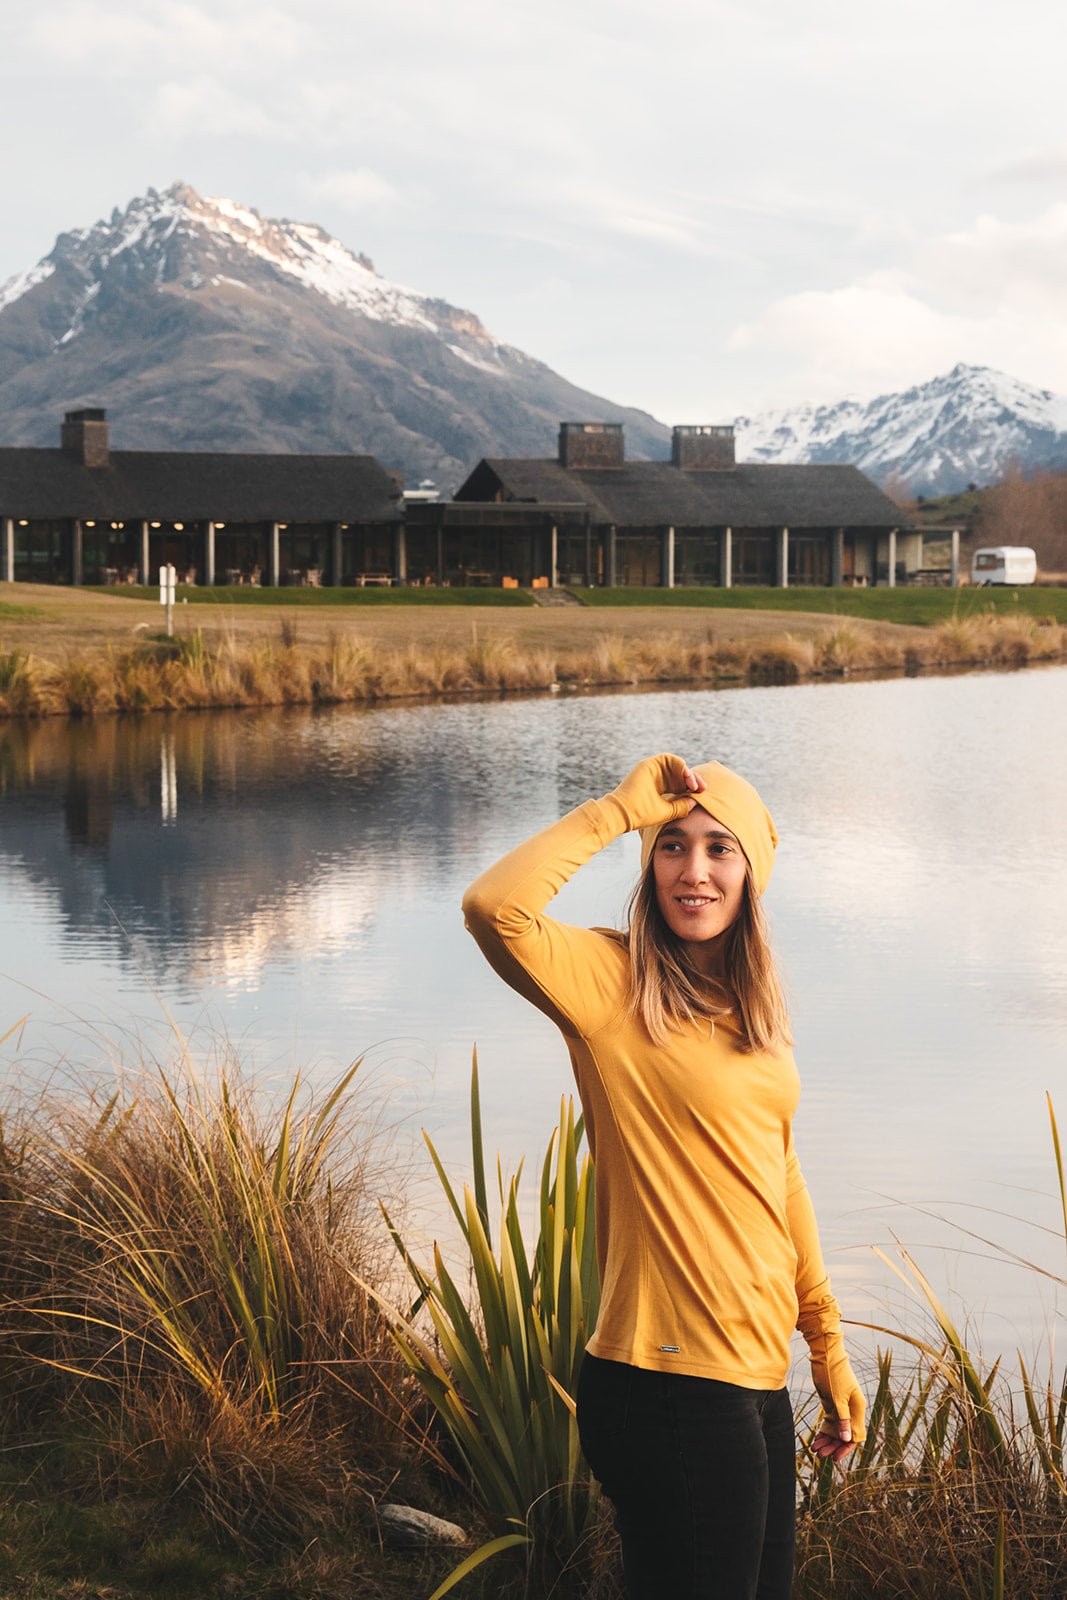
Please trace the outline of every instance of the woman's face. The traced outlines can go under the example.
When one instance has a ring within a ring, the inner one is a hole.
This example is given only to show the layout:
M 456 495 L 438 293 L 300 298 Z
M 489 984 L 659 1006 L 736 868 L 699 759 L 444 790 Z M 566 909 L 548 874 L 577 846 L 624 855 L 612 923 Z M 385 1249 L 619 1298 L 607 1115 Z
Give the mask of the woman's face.
M 687 816 L 663 827 L 656 840 L 652 858 L 657 904 L 670 930 L 682 939 L 703 943 L 717 938 L 731 926 L 741 912 L 748 862 L 735 836 L 698 804 Z

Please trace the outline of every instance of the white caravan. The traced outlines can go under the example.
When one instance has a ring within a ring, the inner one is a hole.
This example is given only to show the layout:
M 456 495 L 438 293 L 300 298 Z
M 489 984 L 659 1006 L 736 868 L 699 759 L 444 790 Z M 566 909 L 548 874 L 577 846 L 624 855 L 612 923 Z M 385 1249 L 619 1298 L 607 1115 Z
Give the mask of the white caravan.
M 1021 586 L 1035 584 L 1037 572 L 1036 553 L 1031 547 L 982 547 L 974 552 L 972 563 L 972 583 L 979 586 L 990 584 L 1003 584 Z

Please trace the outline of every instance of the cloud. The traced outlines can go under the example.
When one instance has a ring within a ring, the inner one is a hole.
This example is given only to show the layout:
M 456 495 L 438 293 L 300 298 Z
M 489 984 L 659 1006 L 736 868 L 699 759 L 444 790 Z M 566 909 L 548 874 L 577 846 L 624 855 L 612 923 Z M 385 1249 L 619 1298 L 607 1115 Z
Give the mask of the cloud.
M 1055 390 L 1067 391 L 1067 320 L 1063 315 L 1063 283 L 1067 275 L 1067 204 L 1056 204 L 1023 221 L 1009 221 L 990 214 L 979 215 L 969 226 L 915 242 L 906 270 L 862 276 L 840 287 L 800 291 L 773 299 L 754 316 L 734 326 L 726 340 L 727 350 L 771 356 L 788 376 L 779 386 L 783 398 L 830 399 L 843 393 L 870 394 L 916 381 L 963 361 L 997 367 Z
M 810 291 L 784 296 L 770 303 L 756 319 L 736 326 L 726 342 L 729 351 L 765 351 L 801 364 L 810 383 L 812 398 L 840 395 L 841 391 L 871 390 L 909 381 L 917 369 L 932 371 L 965 357 L 967 332 L 952 316 L 945 316 L 905 288 L 867 281 L 828 291 Z
M 277 5 L 259 8 L 242 0 L 232 0 L 208 7 L 191 0 L 69 0 L 65 4 L 41 6 L 34 14 L 29 31 L 30 42 L 47 55 L 50 63 L 112 77 L 148 71 L 152 75 L 163 62 L 171 72 L 179 65 L 218 62 L 229 75 L 235 67 L 246 72 L 260 70 L 265 63 L 290 61 L 306 39 L 304 27 L 293 12 Z
M 299 131 L 289 119 L 262 100 L 239 94 L 215 77 L 199 76 L 189 80 L 165 82 L 159 86 L 153 103 L 152 116 L 153 129 L 175 136 L 219 137 L 240 136 L 289 142 L 296 140 Z
M 986 174 L 986 181 L 996 184 L 1011 185 L 1030 185 L 1051 184 L 1062 186 L 1067 180 L 1067 148 L 1061 146 L 1027 151 L 1010 160 L 997 165 Z
M 1027 221 L 1006 221 L 990 214 L 980 215 L 970 227 L 937 238 L 925 253 L 925 265 L 938 287 L 985 308 L 1012 307 L 1062 319 L 1064 306 L 1063 285 L 1067 277 L 1067 203 L 1056 203 Z
M 395 210 L 403 207 L 406 201 L 400 190 L 381 174 L 367 167 L 362 166 L 354 169 L 331 171 L 310 179 L 308 183 L 309 192 L 314 198 L 328 200 L 345 209 L 360 213 L 370 211 Z

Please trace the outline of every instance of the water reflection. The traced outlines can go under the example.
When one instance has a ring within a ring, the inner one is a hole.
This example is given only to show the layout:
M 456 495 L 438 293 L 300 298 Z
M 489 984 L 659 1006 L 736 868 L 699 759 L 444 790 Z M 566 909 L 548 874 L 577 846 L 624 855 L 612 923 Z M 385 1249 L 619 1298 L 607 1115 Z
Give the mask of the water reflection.
M 1057 1225 L 1043 1091 L 1051 1087 L 1067 1115 L 1067 967 L 1064 696 L 1067 672 L 1063 668 L 947 679 L 407 708 L 372 712 L 214 714 L 0 727 L 0 1032 L 33 1001 L 33 1041 L 43 1051 L 67 1010 L 84 1017 L 150 1016 L 158 1000 L 185 1026 L 221 1024 L 269 1078 L 298 1063 L 324 1075 L 365 1049 L 391 1082 L 396 1110 L 425 1122 L 450 1157 L 461 1157 L 470 1048 L 478 1040 L 487 1123 L 510 1161 L 535 1151 L 569 1082 L 566 1054 L 555 1029 L 496 981 L 463 931 L 457 906 L 464 884 L 509 844 L 616 781 L 640 755 L 666 748 L 739 766 L 766 794 L 783 837 L 768 902 L 793 996 L 804 1094 L 797 1134 L 837 1278 L 852 1288 L 854 1313 L 885 1317 L 885 1270 L 859 1246 L 899 1228 L 909 1245 L 950 1247 L 940 1271 L 981 1318 L 987 1341 L 1010 1343 L 1055 1310 L 1016 1269 L 996 1269 L 941 1218 L 967 1218 L 1024 1252 L 1048 1250 L 1048 1239 L 979 1205 Z M 607 849 L 560 894 L 558 915 L 593 925 L 618 922 L 638 860 L 634 839 Z

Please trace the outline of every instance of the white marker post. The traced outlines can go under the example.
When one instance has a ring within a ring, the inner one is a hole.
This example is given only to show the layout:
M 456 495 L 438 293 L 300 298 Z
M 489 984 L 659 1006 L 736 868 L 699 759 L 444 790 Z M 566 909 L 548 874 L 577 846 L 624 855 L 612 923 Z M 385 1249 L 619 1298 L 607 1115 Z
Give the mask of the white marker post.
M 159 569 L 160 596 L 160 603 L 166 607 L 165 629 L 167 636 L 173 636 L 173 607 L 175 599 L 176 571 L 175 566 L 167 564 Z

